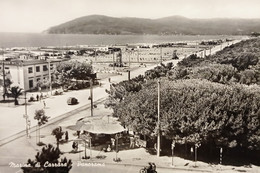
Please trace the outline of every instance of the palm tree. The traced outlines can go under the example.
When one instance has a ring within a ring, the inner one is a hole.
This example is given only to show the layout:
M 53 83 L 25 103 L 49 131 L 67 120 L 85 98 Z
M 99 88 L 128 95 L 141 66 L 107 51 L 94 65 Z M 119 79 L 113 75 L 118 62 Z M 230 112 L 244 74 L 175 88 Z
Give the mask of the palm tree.
M 38 126 L 39 136 L 39 144 L 40 142 L 40 126 L 43 125 L 49 121 L 47 120 L 51 117 L 47 117 L 45 114 L 45 112 L 42 108 L 41 110 L 37 110 L 35 111 L 35 115 L 34 120 L 35 118 L 38 122 Z
M 19 105 L 18 100 L 18 98 L 21 94 L 22 96 L 22 90 L 24 90 L 18 87 L 19 86 L 14 86 L 13 88 L 12 86 L 10 90 L 11 94 L 10 92 L 11 97 L 14 97 L 15 101 L 14 105 L 15 103 L 15 105 Z
M 59 148 L 59 142 L 61 138 L 62 140 L 62 137 L 64 133 L 64 131 L 63 133 L 61 127 L 56 127 L 58 128 L 53 129 L 52 134 L 53 135 L 55 136 L 57 143 L 57 148 Z

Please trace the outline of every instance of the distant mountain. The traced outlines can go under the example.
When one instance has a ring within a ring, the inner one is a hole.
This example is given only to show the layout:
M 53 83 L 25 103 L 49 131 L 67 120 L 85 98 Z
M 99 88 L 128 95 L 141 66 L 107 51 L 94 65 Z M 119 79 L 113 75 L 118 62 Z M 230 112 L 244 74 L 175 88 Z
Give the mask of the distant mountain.
M 219 18 L 207 19 L 191 19 L 180 16 L 174 16 L 156 19 L 134 18 L 127 17 L 123 18 L 110 17 L 101 15 L 91 15 L 75 19 L 71 21 L 52 27 L 45 31 L 46 33 L 53 34 L 151 34 L 168 35 L 177 34 L 200 35 L 231 35 L 250 34 L 253 32 L 260 32 L 260 19 Z

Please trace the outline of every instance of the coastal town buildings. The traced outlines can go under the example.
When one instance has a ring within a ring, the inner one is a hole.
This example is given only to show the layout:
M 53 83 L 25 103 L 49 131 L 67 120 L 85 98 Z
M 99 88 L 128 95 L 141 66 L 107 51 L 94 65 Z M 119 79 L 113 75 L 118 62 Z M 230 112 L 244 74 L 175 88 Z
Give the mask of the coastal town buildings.
M 34 89 L 38 87 L 40 82 L 47 85 L 50 80 L 50 77 L 56 67 L 57 64 L 66 60 L 62 59 L 51 59 L 45 60 L 39 59 L 41 60 L 33 59 L 16 59 L 8 61 L 4 60 L 0 61 L 1 65 L 0 70 L 3 74 L 3 69 L 4 67 L 5 78 L 10 80 L 12 82 L 12 86 L 18 86 L 26 91 Z M 3 76 L 1 73 L 0 77 L 3 81 Z

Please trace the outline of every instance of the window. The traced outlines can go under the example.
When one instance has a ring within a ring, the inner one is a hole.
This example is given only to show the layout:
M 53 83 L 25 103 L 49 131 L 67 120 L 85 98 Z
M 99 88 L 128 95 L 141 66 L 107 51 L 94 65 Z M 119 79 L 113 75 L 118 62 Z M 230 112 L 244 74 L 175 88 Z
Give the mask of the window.
M 50 64 L 50 70 L 53 70 L 53 64 Z
M 31 67 L 28 68 L 28 73 L 33 73 L 33 68 Z
M 29 88 L 33 88 L 33 80 L 29 80 Z
M 47 65 L 43 65 L 43 71 L 47 71 L 48 70 Z
M 40 72 L 40 66 L 36 66 L 36 72 Z

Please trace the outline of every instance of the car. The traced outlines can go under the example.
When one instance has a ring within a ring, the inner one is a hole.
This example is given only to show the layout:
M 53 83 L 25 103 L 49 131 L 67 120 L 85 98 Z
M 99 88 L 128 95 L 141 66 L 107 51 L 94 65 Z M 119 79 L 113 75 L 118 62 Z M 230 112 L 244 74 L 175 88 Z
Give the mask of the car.
M 67 104 L 69 105 L 73 105 L 78 104 L 78 100 L 74 97 L 69 97 L 67 100 Z

